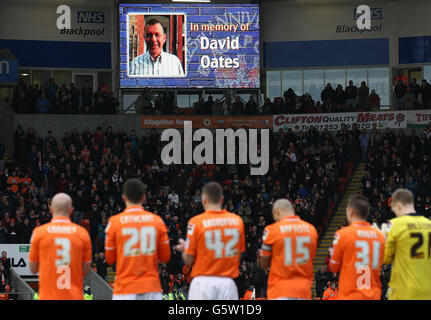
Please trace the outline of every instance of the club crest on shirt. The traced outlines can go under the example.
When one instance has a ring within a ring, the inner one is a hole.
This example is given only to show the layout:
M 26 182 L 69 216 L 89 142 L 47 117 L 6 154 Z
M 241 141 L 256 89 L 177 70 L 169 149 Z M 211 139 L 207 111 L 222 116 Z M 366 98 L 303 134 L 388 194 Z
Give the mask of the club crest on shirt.
M 333 244 L 334 246 L 337 245 L 340 237 L 340 234 L 336 233 L 334 236 Z
M 187 229 L 187 234 L 192 235 L 193 235 L 194 229 L 195 229 L 195 225 L 190 223 L 189 222 Z
M 262 237 L 263 241 L 266 241 L 266 239 L 269 233 L 269 232 L 265 227 Z

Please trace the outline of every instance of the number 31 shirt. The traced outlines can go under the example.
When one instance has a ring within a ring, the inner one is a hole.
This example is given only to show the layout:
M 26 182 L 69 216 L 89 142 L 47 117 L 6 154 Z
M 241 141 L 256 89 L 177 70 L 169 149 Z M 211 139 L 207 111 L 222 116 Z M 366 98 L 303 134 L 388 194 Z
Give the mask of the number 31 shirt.
M 162 219 L 158 216 L 152 213 L 146 211 L 140 206 L 132 206 L 125 209 L 125 211 L 110 218 L 106 231 L 105 244 L 106 260 L 108 264 L 112 264 L 116 261 L 116 276 L 114 284 L 114 294 L 139 294 L 162 291 L 158 271 L 158 260 L 167 263 L 170 258 L 170 250 L 169 239 L 167 233 L 167 229 Z
M 374 228 L 367 222 L 356 222 L 337 231 L 334 238 L 330 263 L 330 268 L 332 272 L 340 272 L 339 279 L 339 295 L 338 300 L 381 300 L 381 292 L 380 271 L 383 261 L 385 239 L 383 234 L 378 230 Z
M 195 261 L 193 265 L 191 277 L 202 276 L 214 276 L 234 278 L 239 277 L 239 268 L 241 255 L 245 250 L 245 242 L 244 225 L 241 217 L 225 210 L 217 211 L 212 211 L 208 210 L 203 213 L 192 218 L 188 223 L 188 227 L 185 253 L 195 257 Z

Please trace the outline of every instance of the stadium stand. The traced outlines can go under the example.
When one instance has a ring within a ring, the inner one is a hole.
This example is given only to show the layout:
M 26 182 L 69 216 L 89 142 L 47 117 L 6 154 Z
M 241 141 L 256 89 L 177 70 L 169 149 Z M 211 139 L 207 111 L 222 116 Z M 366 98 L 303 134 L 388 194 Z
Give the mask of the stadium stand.
M 18 127 L 14 134 L 16 151 L 12 160 L 5 163 L 0 179 L 1 189 L 0 217 L 2 222 L 2 243 L 28 243 L 34 227 L 48 222 L 51 218 L 48 207 L 54 193 L 65 192 L 72 196 L 75 209 L 73 220 L 87 228 L 91 236 L 94 255 L 103 250 L 104 232 L 108 218 L 122 210 L 121 187 L 123 182 L 132 177 L 140 178 L 148 187 L 145 206 L 149 210 L 160 215 L 168 227 L 172 245 L 185 234 L 187 220 L 202 211 L 200 195 L 200 188 L 211 179 L 223 183 L 225 196 L 225 208 L 244 217 L 247 233 L 247 250 L 244 256 L 238 283 L 241 294 L 252 282 L 258 290 L 258 296 L 264 295 L 264 288 L 266 272 L 257 268 L 257 254 L 260 244 L 263 227 L 272 222 L 271 204 L 278 198 L 287 196 L 294 203 L 297 213 L 304 219 L 312 223 L 322 235 L 343 188 L 337 186 L 339 181 L 343 182 L 351 173 L 351 169 L 359 154 L 356 129 L 349 133 L 345 128 L 332 137 L 330 133 L 311 130 L 301 137 L 290 131 L 285 133 L 281 131 L 271 135 L 270 150 L 272 165 L 268 175 L 263 177 L 250 177 L 248 165 L 222 166 L 209 165 L 184 167 L 161 165 L 159 158 L 161 145 L 159 133 L 153 131 L 141 137 L 132 131 L 129 135 L 123 130 L 114 133 L 111 128 L 96 128 L 95 132 L 74 130 L 64 133 L 63 139 L 56 140 L 50 132 L 42 138 L 34 128 L 25 129 Z M 167 270 L 169 287 L 183 287 L 184 273 L 180 255 L 173 248 L 171 261 L 167 266 Z M 94 259 L 98 271 L 104 275 L 104 266 Z

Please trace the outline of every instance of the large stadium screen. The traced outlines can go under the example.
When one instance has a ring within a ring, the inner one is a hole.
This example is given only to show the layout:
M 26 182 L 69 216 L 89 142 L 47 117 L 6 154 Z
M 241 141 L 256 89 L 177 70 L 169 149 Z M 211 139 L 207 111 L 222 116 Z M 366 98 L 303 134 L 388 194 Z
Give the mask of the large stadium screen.
M 122 88 L 255 88 L 260 87 L 259 16 L 259 8 L 256 4 L 122 4 L 119 6 L 120 76 L 120 84 Z

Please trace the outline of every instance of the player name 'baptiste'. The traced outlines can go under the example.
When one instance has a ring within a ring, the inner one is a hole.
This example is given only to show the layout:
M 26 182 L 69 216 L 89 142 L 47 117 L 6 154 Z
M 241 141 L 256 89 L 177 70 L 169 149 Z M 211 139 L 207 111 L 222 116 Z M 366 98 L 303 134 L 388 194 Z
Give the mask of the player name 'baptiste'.
M 224 52 L 230 50 L 237 50 L 240 48 L 239 43 L 239 36 L 234 38 L 228 37 L 224 39 L 210 39 L 204 36 L 200 38 L 200 50 L 206 50 L 210 49 L 216 52 Z M 225 68 L 229 69 L 234 68 L 239 68 L 239 57 L 233 58 L 220 56 L 219 58 L 211 58 L 207 55 L 201 56 L 201 67 L 206 69 L 207 68 L 215 68 L 213 69 L 221 68 Z

